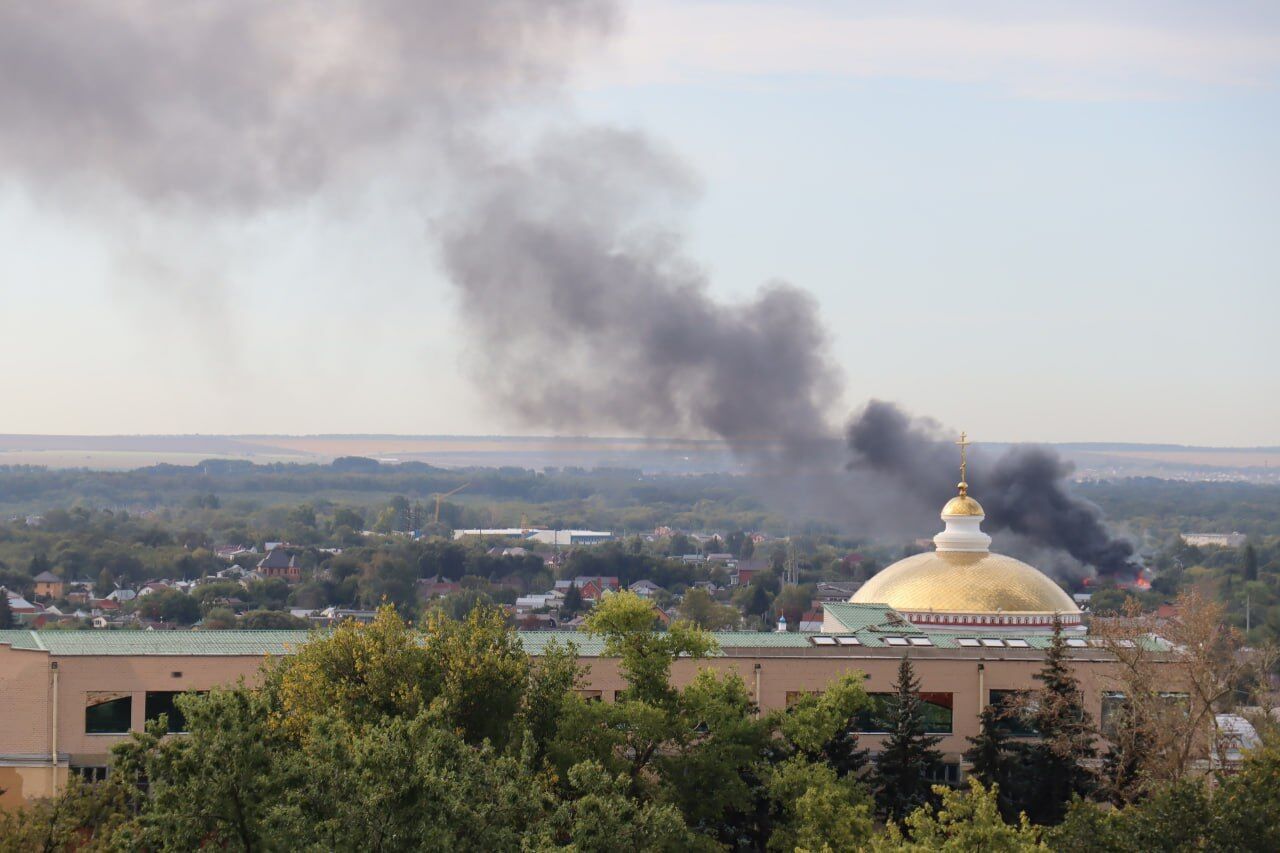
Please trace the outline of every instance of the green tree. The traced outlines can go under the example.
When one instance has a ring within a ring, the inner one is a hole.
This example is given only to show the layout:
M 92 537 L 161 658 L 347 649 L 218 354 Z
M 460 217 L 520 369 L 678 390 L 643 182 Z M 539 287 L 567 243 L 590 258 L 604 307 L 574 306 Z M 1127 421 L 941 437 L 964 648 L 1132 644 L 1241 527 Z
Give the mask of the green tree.
M 237 623 L 235 613 L 227 607 L 213 607 L 208 610 L 201 623 L 204 628 L 214 630 L 224 630 L 236 628 Z
M 246 851 L 270 849 L 278 846 L 268 823 L 272 811 L 291 786 L 281 775 L 275 757 L 284 751 L 277 727 L 272 725 L 269 695 L 239 686 L 230 690 L 214 690 L 203 696 L 187 694 L 175 699 L 186 720 L 188 734 L 178 738 L 164 737 L 166 721 L 162 718 L 149 724 L 147 730 L 115 748 L 114 772 L 126 779 L 147 779 L 146 809 L 114 839 L 117 845 L 126 849 L 189 850 L 211 845 Z
M 865 788 L 850 777 L 841 778 L 830 765 L 794 758 L 780 764 L 770 776 L 769 792 L 774 802 L 778 804 L 780 813 L 768 842 L 768 849 L 781 851 L 808 850 L 856 851 L 873 836 L 872 800 Z
M 604 853 L 619 850 L 668 851 L 713 850 L 714 846 L 688 829 L 678 809 L 670 805 L 640 802 L 629 796 L 629 780 L 624 776 L 612 776 L 597 762 L 585 762 L 574 766 L 567 774 L 569 795 L 557 808 L 533 848 L 544 849 L 563 847 L 585 853 Z
M 110 594 L 115 588 L 114 578 L 111 572 L 108 568 L 104 567 L 100 572 L 94 587 L 94 593 L 98 598 L 103 598 Z
M 687 590 L 679 607 L 680 616 L 685 620 L 701 628 L 714 631 L 733 627 L 739 622 L 739 614 L 735 608 L 722 605 L 715 601 L 705 589 L 695 587 Z
M 190 625 L 200 620 L 201 615 L 200 603 L 193 597 L 175 589 L 163 589 L 141 597 L 138 612 L 146 618 L 182 625 Z
M 935 786 L 934 791 L 941 801 L 940 807 L 924 806 L 915 810 L 904 821 L 910 838 L 905 837 L 897 825 L 891 824 L 885 836 L 876 840 L 871 849 L 877 853 L 893 851 L 908 851 L 914 853 L 989 851 L 1004 853 L 1049 850 L 1039 839 L 1040 830 L 1023 817 L 1019 823 L 1010 825 L 1001 818 L 996 790 L 984 787 L 977 779 L 970 778 L 967 790 Z
M 11 605 L 6 591 L 0 589 L 0 630 L 13 628 L 15 625 L 15 621 Z
M 1051 824 L 1060 821 L 1073 796 L 1089 796 L 1096 788 L 1096 777 L 1088 765 L 1097 756 L 1094 744 L 1095 730 L 1091 716 L 1084 707 L 1082 692 L 1072 669 L 1061 623 L 1055 618 L 1053 635 L 1041 670 L 1033 677 L 1043 685 L 1034 693 L 1029 718 L 1038 734 L 1036 739 L 1025 746 L 1024 777 L 1020 785 L 1025 793 L 1023 806 L 1034 823 Z
M 31 851 L 92 850 L 109 849 L 109 842 L 131 817 L 134 804 L 130 799 L 129 790 L 118 777 L 90 785 L 74 774 L 67 778 L 66 786 L 59 796 L 37 800 L 21 809 L 0 811 L 0 853 L 27 853 Z
M 238 628 L 254 630 L 291 630 L 306 629 L 310 627 L 310 623 L 305 619 L 296 617 L 286 612 L 269 610 L 255 610 L 244 613 L 240 618 Z
M 919 693 L 920 686 L 909 657 L 903 656 L 894 687 L 895 692 L 888 709 L 888 737 L 876 761 L 877 801 L 882 811 L 891 818 L 901 818 L 917 808 L 931 802 L 931 785 L 927 774 L 941 762 L 941 755 L 936 746 L 942 738 L 926 734 L 924 713 Z
M 583 628 L 586 634 L 604 638 L 604 655 L 620 658 L 620 670 L 629 685 L 625 693 L 626 698 L 643 700 L 657 706 L 669 706 L 674 703 L 678 692 L 668 683 L 671 664 L 682 655 L 701 659 L 716 650 L 716 643 L 708 633 L 688 623 L 674 622 L 666 632 L 655 632 L 656 615 L 652 603 L 629 591 L 623 591 L 603 598 L 586 618 Z
M 1246 583 L 1258 580 L 1258 559 L 1256 550 L 1252 544 L 1247 544 L 1244 549 L 1243 558 L 1243 573 Z
M 1002 813 L 1008 821 L 1018 819 L 1019 807 L 1013 793 L 1022 788 L 1022 780 L 1019 775 L 1021 752 L 1016 744 L 1010 741 L 1007 732 L 1006 719 L 1017 713 L 1017 709 L 987 704 L 980 714 L 978 735 L 966 739 L 970 745 L 962 755 L 970 765 L 969 776 L 996 793 Z
M 581 591 L 577 585 L 571 582 L 565 594 L 560 610 L 561 614 L 563 618 L 572 618 L 582 610 L 584 606 Z

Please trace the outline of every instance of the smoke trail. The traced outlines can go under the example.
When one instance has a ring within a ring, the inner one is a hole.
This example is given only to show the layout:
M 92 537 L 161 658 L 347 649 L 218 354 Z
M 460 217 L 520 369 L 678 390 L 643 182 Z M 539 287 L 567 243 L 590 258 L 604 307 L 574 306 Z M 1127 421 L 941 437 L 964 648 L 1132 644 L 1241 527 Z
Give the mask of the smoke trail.
M 616 18 L 611 0 L 275 0 L 266 4 L 255 0 L 87 0 L 66 4 L 15 0 L 0 5 L 0 168 L 36 186 L 43 197 L 53 189 L 113 189 L 146 204 L 243 215 L 305 199 L 342 181 L 366 182 L 393 164 L 405 168 L 410 150 L 416 167 L 456 147 L 466 148 L 480 121 L 495 109 L 554 89 L 581 41 L 598 41 Z
M 688 196 L 691 182 L 679 166 L 638 134 L 602 129 L 554 137 L 523 162 L 505 164 L 481 187 L 471 184 L 443 238 L 447 269 L 461 290 L 468 327 L 476 333 L 471 365 L 528 421 L 562 427 L 601 427 L 659 435 L 714 435 L 726 439 L 738 455 L 796 465 L 812 458 L 834 433 L 825 421 L 825 405 L 839 385 L 825 353 L 825 336 L 813 298 L 781 281 L 765 285 L 751 302 L 724 305 L 708 296 L 706 275 L 683 253 L 680 234 L 669 229 L 672 207 Z
M 1131 545 L 1108 534 L 1097 507 L 1068 493 L 1067 480 L 1073 467 L 1051 450 L 1037 447 L 1018 447 L 991 459 L 979 449 L 975 451 L 968 475 L 971 493 L 982 502 L 991 531 L 1008 530 L 1039 546 L 1060 549 L 1104 575 L 1131 577 L 1138 573 Z M 937 506 L 938 498 L 954 490 L 956 449 L 937 423 L 927 418 L 912 419 L 891 403 L 873 400 L 848 424 L 847 437 L 855 469 L 868 469 L 886 476 L 918 497 L 922 505 Z
M 434 229 L 445 267 L 459 289 L 464 322 L 472 337 L 468 366 L 506 407 L 540 426 L 619 429 L 653 435 L 714 435 L 725 439 L 792 508 L 881 525 L 900 521 L 908 507 L 933 506 L 950 491 L 951 454 L 931 436 L 934 427 L 876 403 L 855 422 L 849 436 L 859 464 L 846 474 L 839 433 L 826 418 L 839 384 L 813 298 L 785 282 L 766 283 L 752 300 L 726 305 L 709 296 L 706 274 L 686 255 L 676 221 L 695 184 L 678 162 L 637 133 L 588 128 L 556 135 L 523 150 L 495 128 L 510 108 L 554 101 L 558 85 L 578 49 L 607 35 L 617 15 L 611 0 L 275 0 L 186 0 L 96 0 L 54 5 L 17 0 L 0 6 L 0 174 L 36 187 L 40 196 L 98 217 L 108 231 L 117 212 L 79 203 L 102 194 L 128 205 L 130 215 L 191 219 L 193 237 L 203 220 L 241 219 L 365 186 L 385 173 L 395 175 L 444 211 Z M 1108 539 L 1093 509 L 1065 493 L 1063 463 L 1042 451 L 1025 451 L 976 468 L 974 480 L 994 524 L 1114 573 L 1128 565 L 1125 547 Z

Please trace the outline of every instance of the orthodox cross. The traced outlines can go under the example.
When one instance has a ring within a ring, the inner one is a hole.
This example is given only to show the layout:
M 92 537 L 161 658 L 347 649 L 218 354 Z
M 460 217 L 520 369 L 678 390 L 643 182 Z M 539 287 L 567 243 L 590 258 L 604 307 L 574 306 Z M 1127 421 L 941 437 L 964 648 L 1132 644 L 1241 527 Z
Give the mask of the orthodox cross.
M 967 432 L 962 432 L 959 440 L 954 443 L 960 447 L 961 460 L 960 469 L 960 479 L 962 483 L 966 482 L 967 458 L 967 447 L 971 445 L 971 441 L 967 440 Z

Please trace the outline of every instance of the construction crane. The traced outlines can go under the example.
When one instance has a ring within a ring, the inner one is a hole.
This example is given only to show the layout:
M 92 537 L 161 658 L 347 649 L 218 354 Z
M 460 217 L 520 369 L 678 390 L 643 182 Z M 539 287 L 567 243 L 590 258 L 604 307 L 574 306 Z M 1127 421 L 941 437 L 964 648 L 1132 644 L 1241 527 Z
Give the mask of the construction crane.
M 446 493 L 438 493 L 434 495 L 435 501 L 434 521 L 437 525 L 440 520 L 441 507 L 443 499 L 456 494 L 472 484 L 468 482 Z

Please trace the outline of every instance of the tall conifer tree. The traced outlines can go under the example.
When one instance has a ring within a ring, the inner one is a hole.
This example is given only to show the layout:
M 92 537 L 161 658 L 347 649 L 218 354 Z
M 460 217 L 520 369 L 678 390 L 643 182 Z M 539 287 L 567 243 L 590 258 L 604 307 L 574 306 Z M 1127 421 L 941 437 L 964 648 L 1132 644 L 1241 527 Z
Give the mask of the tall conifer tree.
M 998 804 L 1005 819 L 1016 823 L 1020 810 L 1019 793 L 1023 787 L 1020 772 L 1024 755 L 1018 744 L 1012 741 L 1005 721 L 1016 714 L 1017 710 L 1003 705 L 987 704 L 980 715 L 980 728 L 977 736 L 966 738 L 971 747 L 963 753 L 963 757 L 970 765 L 969 774 L 986 786 L 998 785 Z
M 1084 709 L 1082 693 L 1071 666 L 1061 623 L 1055 618 L 1052 640 L 1047 650 L 1044 667 L 1033 677 L 1043 685 L 1035 694 L 1029 716 L 1040 737 L 1026 746 L 1022 795 L 1028 815 L 1035 823 L 1050 824 L 1060 822 L 1073 795 L 1089 795 L 1096 789 L 1096 777 L 1086 764 L 1096 757 L 1092 716 Z
M 890 703 L 888 719 L 889 736 L 877 760 L 877 801 L 882 811 L 890 818 L 900 818 L 933 799 L 929 771 L 941 762 L 941 753 L 935 748 L 942 737 L 927 735 L 922 701 L 919 694 L 919 683 L 909 658 L 904 656 L 900 664 L 895 685 L 896 694 Z

